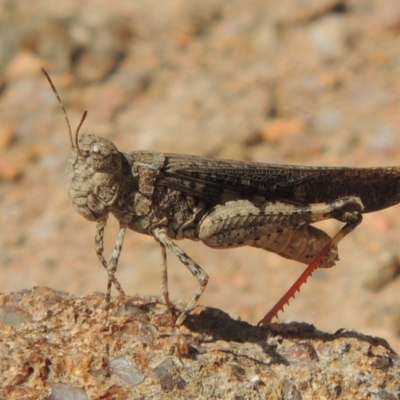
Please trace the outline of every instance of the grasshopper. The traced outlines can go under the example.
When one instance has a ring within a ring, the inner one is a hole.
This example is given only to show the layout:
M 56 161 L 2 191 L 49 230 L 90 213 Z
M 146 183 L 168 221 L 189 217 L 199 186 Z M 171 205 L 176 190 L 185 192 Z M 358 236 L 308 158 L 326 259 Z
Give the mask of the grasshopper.
M 108 275 L 106 302 L 108 307 L 113 283 L 121 296 L 125 294 L 115 275 L 127 228 L 153 237 L 160 246 L 162 258 L 162 291 L 165 304 L 173 311 L 168 289 L 166 248 L 174 253 L 198 281 L 199 285 L 192 298 L 176 320 L 175 326 L 180 327 L 207 287 L 208 276 L 202 268 L 174 242 L 183 238 L 201 242 L 214 249 L 250 246 L 266 250 L 309 265 L 292 287 L 258 324 L 266 325 L 273 319 L 317 267 L 331 268 L 338 258 L 338 243 L 362 222 L 362 215 L 392 206 L 400 202 L 400 167 L 355 168 L 337 167 L 313 167 L 211 159 L 190 155 L 162 153 L 151 151 L 120 152 L 112 142 L 91 133 L 78 134 L 86 116 L 85 111 L 73 137 L 65 108 L 48 74 L 43 70 L 62 109 L 67 123 L 72 148 L 67 166 L 68 194 L 73 208 L 86 219 L 97 223 L 95 242 L 96 252 Z M 103 237 L 109 213 L 119 221 L 120 229 L 110 261 L 106 261 L 103 255 Z M 311 224 L 331 218 L 346 223 L 333 238 Z

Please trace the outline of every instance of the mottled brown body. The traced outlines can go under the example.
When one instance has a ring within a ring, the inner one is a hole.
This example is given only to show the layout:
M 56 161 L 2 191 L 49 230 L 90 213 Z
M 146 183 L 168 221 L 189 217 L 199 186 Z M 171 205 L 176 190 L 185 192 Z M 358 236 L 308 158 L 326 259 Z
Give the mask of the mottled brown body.
M 72 150 L 67 167 L 69 197 L 74 208 L 88 220 L 97 222 L 96 251 L 109 276 L 107 294 L 109 300 L 112 282 L 121 294 L 125 294 L 115 275 L 126 229 L 153 236 L 160 245 L 162 252 L 163 280 L 163 293 L 166 304 L 171 307 L 168 295 L 167 278 L 166 248 L 172 251 L 199 281 L 199 287 L 191 300 L 176 322 L 178 327 L 196 303 L 207 285 L 208 277 L 201 267 L 175 244 L 175 240 L 187 239 L 201 241 L 211 248 L 226 248 L 242 246 L 252 246 L 274 252 L 284 257 L 308 264 L 311 272 L 292 290 L 296 291 L 316 267 L 331 267 L 338 258 L 337 244 L 361 222 L 363 213 L 375 211 L 397 204 L 400 200 L 400 167 L 374 168 L 341 168 L 309 167 L 209 159 L 195 156 L 159 153 L 150 151 L 119 152 L 113 143 L 90 133 L 82 134 L 78 139 L 78 130 L 74 142 L 71 135 Z M 120 230 L 110 264 L 103 258 L 103 239 L 106 222 L 110 212 L 120 222 Z M 310 224 L 331 218 L 347 223 L 334 238 Z M 269 314 L 260 322 L 265 323 L 271 318 Z

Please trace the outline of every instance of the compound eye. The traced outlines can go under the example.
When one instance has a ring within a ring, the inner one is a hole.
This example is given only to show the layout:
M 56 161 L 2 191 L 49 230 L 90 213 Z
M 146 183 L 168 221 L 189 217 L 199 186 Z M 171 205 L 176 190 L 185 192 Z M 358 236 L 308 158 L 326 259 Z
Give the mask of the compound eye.
M 101 148 L 96 144 L 95 143 L 92 147 L 91 152 L 94 154 L 101 154 Z

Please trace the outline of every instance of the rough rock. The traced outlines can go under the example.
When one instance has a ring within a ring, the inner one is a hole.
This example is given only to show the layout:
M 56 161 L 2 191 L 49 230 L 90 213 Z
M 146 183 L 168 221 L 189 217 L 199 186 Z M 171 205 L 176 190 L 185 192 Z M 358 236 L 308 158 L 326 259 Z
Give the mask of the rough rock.
M 334 334 L 324 333 L 308 323 L 273 324 L 268 328 L 255 327 L 245 322 L 233 319 L 219 309 L 198 307 L 188 318 L 178 335 L 173 327 L 172 316 L 156 299 L 136 297 L 114 298 L 106 322 L 105 298 L 102 293 L 79 298 L 43 287 L 36 288 L 0 296 L 0 368 L 2 379 L 0 385 L 0 397 L 10 399 L 171 399 L 236 399 L 240 398 L 253 399 L 397 399 L 400 394 L 398 383 L 400 360 L 385 340 L 350 331 L 339 331 Z M 182 345 L 177 346 L 177 342 L 185 344 L 186 351 L 182 354 Z

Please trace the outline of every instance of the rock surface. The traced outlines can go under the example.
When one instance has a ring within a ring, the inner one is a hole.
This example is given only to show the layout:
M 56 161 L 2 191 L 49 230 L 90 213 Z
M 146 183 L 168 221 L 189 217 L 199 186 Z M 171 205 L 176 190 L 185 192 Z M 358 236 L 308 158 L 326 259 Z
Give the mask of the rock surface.
M 100 294 L 77 298 L 67 293 L 39 287 L 7 295 L 0 295 L 0 370 L 2 378 L 0 385 L 0 397 L 6 399 L 162 399 L 236 399 L 240 398 L 253 399 L 396 399 L 400 394 L 398 383 L 400 360 L 385 340 L 346 330 L 331 334 L 316 330 L 312 325 L 296 323 L 286 324 L 272 324 L 269 329 L 255 327 L 245 322 L 232 319 L 225 313 L 217 309 L 199 307 L 190 315 L 181 331 L 182 339 L 188 348 L 185 354 L 179 353 L 174 345 L 176 335 L 169 312 L 162 306 L 149 299 L 134 297 L 113 300 L 108 322 L 105 324 L 104 296 Z

